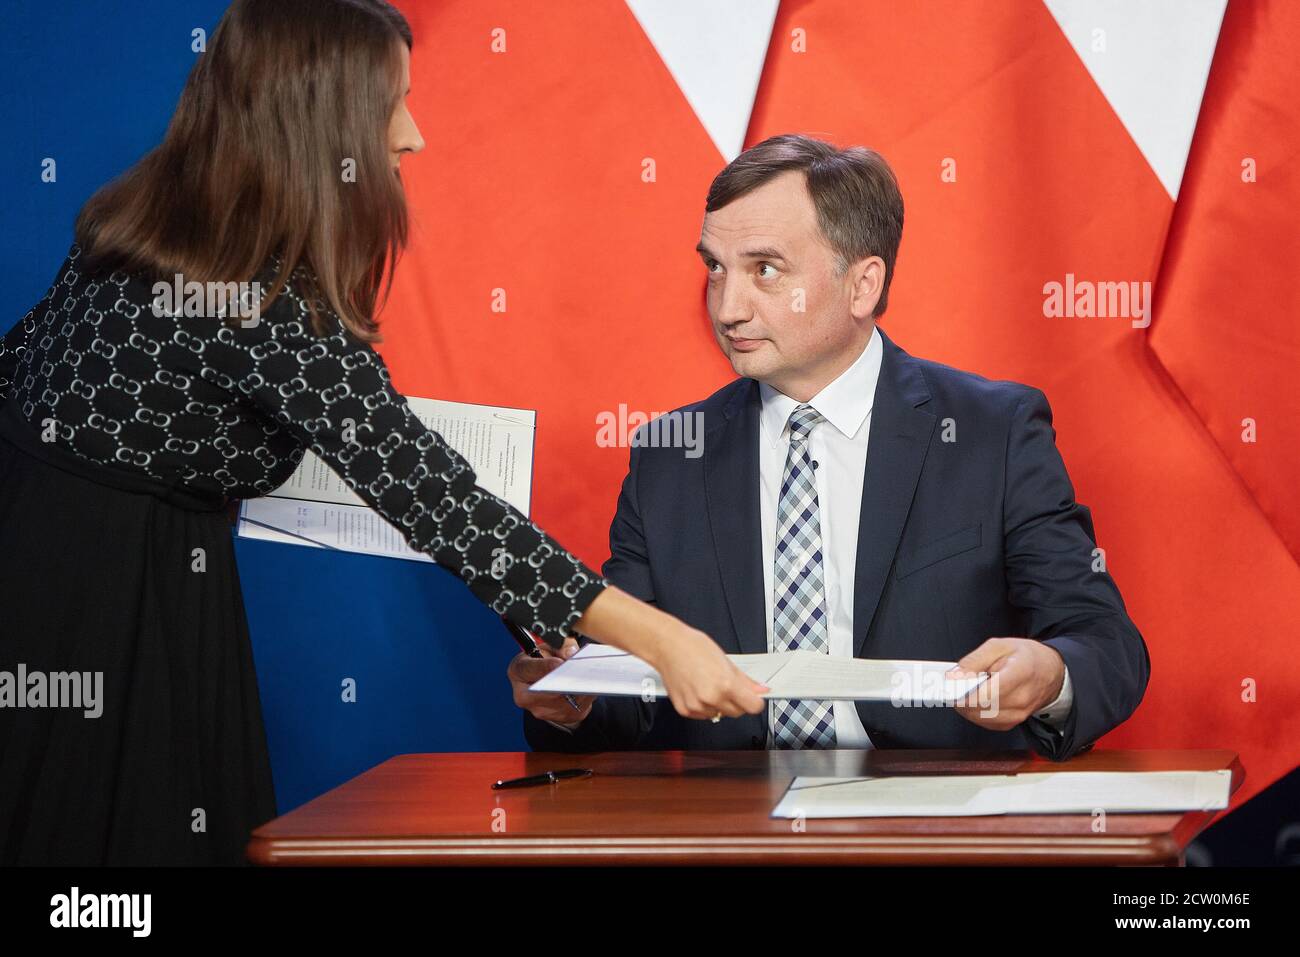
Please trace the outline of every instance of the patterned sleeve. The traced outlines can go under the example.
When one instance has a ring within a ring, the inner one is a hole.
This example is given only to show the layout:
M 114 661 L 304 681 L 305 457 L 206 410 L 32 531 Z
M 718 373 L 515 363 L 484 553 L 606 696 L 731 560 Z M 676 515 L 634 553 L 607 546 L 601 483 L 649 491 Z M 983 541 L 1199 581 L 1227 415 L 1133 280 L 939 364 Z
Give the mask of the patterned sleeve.
M 18 365 L 33 327 L 33 316 L 30 312 L 26 317 L 18 322 L 0 341 L 0 405 L 7 399 L 18 373 Z
M 352 490 L 407 537 L 410 544 L 459 576 L 477 598 L 497 613 L 559 647 L 592 601 L 608 584 L 512 506 L 478 486 L 472 466 L 438 434 L 421 423 L 393 387 L 384 361 L 373 348 L 352 336 L 330 312 L 331 334 L 319 337 L 310 329 L 301 300 L 285 292 L 251 328 L 232 327 L 227 344 L 236 387 L 264 413 L 288 429 L 333 468 Z

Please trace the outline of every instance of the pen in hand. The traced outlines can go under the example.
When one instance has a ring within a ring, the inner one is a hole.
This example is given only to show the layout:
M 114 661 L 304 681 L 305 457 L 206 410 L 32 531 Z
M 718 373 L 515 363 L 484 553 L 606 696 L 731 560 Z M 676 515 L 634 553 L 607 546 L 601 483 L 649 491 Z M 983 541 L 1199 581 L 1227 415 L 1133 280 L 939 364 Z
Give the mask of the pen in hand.
M 527 630 L 503 617 L 502 621 L 511 635 L 522 650 L 528 657 L 541 659 L 547 656 L 541 650 L 536 640 Z M 573 695 L 567 693 L 562 696 L 574 710 L 580 712 L 581 708 Z

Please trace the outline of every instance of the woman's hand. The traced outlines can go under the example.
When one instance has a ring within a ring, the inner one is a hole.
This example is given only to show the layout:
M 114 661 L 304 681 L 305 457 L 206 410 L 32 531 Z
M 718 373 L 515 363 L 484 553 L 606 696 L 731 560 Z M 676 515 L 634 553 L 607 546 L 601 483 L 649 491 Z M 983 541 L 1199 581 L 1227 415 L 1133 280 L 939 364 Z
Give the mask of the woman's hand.
M 684 717 L 713 719 L 718 716 L 736 717 L 744 713 L 759 714 L 766 705 L 759 693 L 769 690 L 766 686 L 755 682 L 737 668 L 708 635 L 610 585 L 595 598 L 575 626 L 580 631 L 605 644 L 622 649 L 645 660 L 657 670 L 677 712 Z
M 676 710 L 682 716 L 692 718 L 736 717 L 745 713 L 760 713 L 767 703 L 759 694 L 768 687 L 755 682 L 738 669 L 708 635 L 676 621 L 677 629 L 663 640 L 652 663 L 660 675 Z

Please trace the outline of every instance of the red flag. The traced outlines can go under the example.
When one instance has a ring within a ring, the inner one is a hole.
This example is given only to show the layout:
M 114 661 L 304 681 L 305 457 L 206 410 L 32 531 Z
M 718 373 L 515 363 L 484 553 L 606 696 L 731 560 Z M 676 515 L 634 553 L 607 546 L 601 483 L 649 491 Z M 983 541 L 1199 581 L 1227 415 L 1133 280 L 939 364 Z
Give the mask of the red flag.
M 780 6 L 746 143 L 791 130 L 879 149 L 899 173 L 908 219 L 884 328 L 911 353 L 1043 388 L 1053 405 L 1059 444 L 1081 500 L 1091 507 L 1104 558 L 1152 652 L 1152 679 L 1142 706 L 1102 746 L 1235 749 L 1249 772 L 1234 807 L 1300 763 L 1300 673 L 1286 653 L 1300 637 L 1296 543 L 1297 426 L 1288 396 L 1297 340 L 1286 328 L 1296 297 L 1281 273 L 1297 241 L 1282 219 L 1296 204 L 1295 174 L 1282 167 L 1297 33 L 1276 4 L 1235 5 L 1229 10 L 1190 167 L 1182 169 L 1218 24 L 1213 2 L 1163 23 L 1135 5 L 1080 24 L 1069 3 L 891 4 L 828 0 Z M 707 184 L 725 161 L 638 21 L 621 3 L 404 4 L 415 30 L 412 107 L 430 148 L 403 168 L 417 228 L 384 319 L 385 353 L 400 389 L 415 394 L 539 409 L 533 517 L 594 564 L 600 561 L 628 451 L 596 444 L 597 415 L 659 412 L 705 396 L 733 376 L 708 331 L 701 270 L 694 252 Z M 1259 182 L 1240 183 L 1242 157 L 1257 159 Z M 1259 441 L 1240 443 L 1241 419 L 1257 422 Z

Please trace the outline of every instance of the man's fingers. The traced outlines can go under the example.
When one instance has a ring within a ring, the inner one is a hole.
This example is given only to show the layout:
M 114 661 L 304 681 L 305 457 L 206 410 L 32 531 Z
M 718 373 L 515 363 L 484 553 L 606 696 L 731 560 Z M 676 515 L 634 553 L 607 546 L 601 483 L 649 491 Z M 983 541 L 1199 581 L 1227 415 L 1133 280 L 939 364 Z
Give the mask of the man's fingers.
M 978 686 L 969 690 L 961 697 L 955 700 L 958 707 L 979 708 L 988 704 L 991 700 L 990 695 L 996 693 L 995 678 L 991 677 Z M 973 673 L 966 677 L 976 677 Z
M 592 695 L 576 696 L 578 708 L 574 709 L 562 694 L 534 693 L 524 691 L 515 702 L 541 720 L 555 721 L 562 724 L 572 724 L 585 720 L 590 713 L 596 697 Z
M 565 640 L 561 647 L 557 649 L 543 640 L 536 643 L 538 650 L 548 659 L 564 660 L 577 653 L 580 648 L 576 639 L 570 637 Z
M 509 676 L 514 680 L 529 684 L 539 680 L 563 663 L 562 659 L 556 657 L 534 658 L 521 653 L 512 660 L 508 669 Z
M 959 660 L 952 671 L 975 673 L 992 670 L 994 664 L 1008 655 L 1014 650 L 1014 644 L 1006 641 L 1001 638 L 990 638 Z
M 585 719 L 589 715 L 597 695 L 575 695 L 576 710 L 563 693 L 536 693 L 529 690 L 531 685 L 563 664 L 566 647 L 557 650 L 548 650 L 547 657 L 535 658 L 523 653 L 516 655 L 509 663 L 507 671 L 516 705 L 526 710 L 540 720 L 554 721 L 563 724 L 573 724 Z M 578 649 L 575 641 L 569 655 Z

